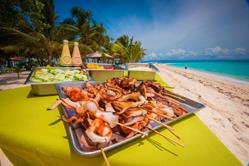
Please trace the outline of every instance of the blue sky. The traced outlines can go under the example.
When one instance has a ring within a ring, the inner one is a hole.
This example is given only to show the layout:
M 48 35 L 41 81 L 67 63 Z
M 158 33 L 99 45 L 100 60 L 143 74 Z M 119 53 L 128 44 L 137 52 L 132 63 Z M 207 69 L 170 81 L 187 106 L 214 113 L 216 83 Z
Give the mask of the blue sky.
M 137 40 L 140 40 L 146 50 L 146 59 L 249 59 L 249 0 L 160 0 L 73 0 L 55 0 L 55 6 L 59 16 L 59 21 L 70 16 L 70 9 L 74 6 L 78 6 L 92 11 L 94 19 L 99 22 L 103 22 L 109 35 L 115 39 L 119 36 L 125 34 L 132 36 Z

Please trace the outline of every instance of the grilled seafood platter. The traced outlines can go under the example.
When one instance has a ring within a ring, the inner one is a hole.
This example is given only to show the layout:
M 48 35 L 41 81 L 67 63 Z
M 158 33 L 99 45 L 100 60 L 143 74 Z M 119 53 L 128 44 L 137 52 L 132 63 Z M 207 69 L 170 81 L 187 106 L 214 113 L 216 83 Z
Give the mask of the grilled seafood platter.
M 176 100 L 174 94 L 166 89 L 159 83 L 151 81 L 138 81 L 134 79 L 124 77 L 122 78 L 113 78 L 101 83 L 91 83 L 89 82 L 83 83 L 81 87 L 69 86 L 64 86 L 62 89 L 66 97 L 58 100 L 56 104 L 62 104 L 67 109 L 71 110 L 74 114 L 72 116 L 68 117 L 64 115 L 63 120 L 81 130 L 81 135 L 78 136 L 78 140 L 81 148 L 85 151 L 91 151 L 100 149 L 117 143 L 132 137 L 137 134 L 141 134 L 143 136 L 147 136 L 149 131 L 153 131 L 158 132 L 152 129 L 155 125 L 155 124 L 164 126 L 179 139 L 173 128 L 165 124 L 166 122 L 187 114 L 187 111 L 181 107 L 179 101 Z M 171 142 L 181 145 L 183 145 L 178 142 L 169 138 Z M 164 134 L 163 136 L 167 138 Z

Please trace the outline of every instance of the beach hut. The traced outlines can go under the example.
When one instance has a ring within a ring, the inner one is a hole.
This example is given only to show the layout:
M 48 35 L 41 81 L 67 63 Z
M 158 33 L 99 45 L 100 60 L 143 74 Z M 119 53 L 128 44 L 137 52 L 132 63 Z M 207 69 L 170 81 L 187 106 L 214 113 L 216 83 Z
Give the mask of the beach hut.
M 89 63 L 99 63 L 101 62 L 101 58 L 106 59 L 105 62 L 106 63 L 110 63 L 112 62 L 111 58 L 112 60 L 112 56 L 105 53 L 101 53 L 97 51 L 86 55 L 86 62 Z

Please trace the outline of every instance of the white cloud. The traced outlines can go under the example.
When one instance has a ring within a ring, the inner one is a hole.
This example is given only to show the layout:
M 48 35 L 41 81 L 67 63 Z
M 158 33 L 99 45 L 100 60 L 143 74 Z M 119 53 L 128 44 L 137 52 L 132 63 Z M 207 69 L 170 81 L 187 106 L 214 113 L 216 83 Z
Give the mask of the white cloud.
M 234 48 L 229 49 L 227 48 L 223 48 L 219 46 L 217 46 L 213 48 L 206 48 L 204 51 L 205 54 L 208 55 L 223 56 L 232 56 L 236 55 L 234 56 L 243 55 L 247 55 L 247 53 L 248 53 L 246 48 L 236 48 L 232 49 Z
M 163 50 L 160 52 L 152 52 L 148 53 L 145 57 L 145 59 L 149 60 L 156 59 L 176 59 L 191 58 L 195 57 L 197 54 L 196 52 L 187 50 L 180 48 L 175 48 L 173 49 L 167 50 Z
M 210 55 L 229 55 L 231 52 L 231 50 L 226 48 L 222 48 L 219 46 L 217 46 L 213 48 L 205 48 L 205 54 Z
M 152 52 L 148 54 L 147 57 L 152 59 L 153 58 L 157 58 L 158 56 L 156 52 Z
M 192 50 L 188 50 L 181 48 L 176 48 L 168 50 L 163 50 L 150 52 L 146 54 L 145 59 L 147 60 L 166 59 L 216 59 L 234 59 L 234 57 L 238 58 L 238 59 L 242 58 L 242 59 L 247 57 L 244 55 L 248 55 L 248 50 L 245 48 L 223 48 L 219 46 L 215 46 L 217 47 L 205 48 L 205 49 L 198 52 Z
M 240 55 L 247 55 L 248 53 L 247 49 L 243 48 L 237 48 L 233 51 L 237 54 Z
M 184 56 L 185 57 L 190 56 L 194 56 L 197 54 L 193 51 L 189 51 L 184 49 L 178 48 L 177 49 L 173 49 L 169 50 L 166 54 L 168 56 Z
M 156 53 L 157 57 L 168 56 L 184 56 L 197 55 L 195 54 L 201 55 L 205 54 L 210 55 L 219 55 L 217 54 L 228 55 L 236 54 L 245 55 L 247 52 L 243 48 L 249 49 L 249 12 L 248 7 L 245 2 L 236 0 L 202 0 L 198 1 L 194 0 L 189 0 L 161 1 L 155 1 L 149 0 L 151 8 L 150 11 L 151 19 L 143 20 L 137 16 L 131 16 L 124 19 L 120 19 L 116 22 L 112 23 L 114 33 L 116 38 L 117 37 L 122 34 L 132 35 L 137 40 L 141 40 L 144 48 L 148 50 Z M 227 48 L 239 48 L 236 50 L 232 50 Z M 249 58 L 249 54 L 246 54 L 247 58 Z M 167 51 L 160 51 L 162 50 L 169 50 Z

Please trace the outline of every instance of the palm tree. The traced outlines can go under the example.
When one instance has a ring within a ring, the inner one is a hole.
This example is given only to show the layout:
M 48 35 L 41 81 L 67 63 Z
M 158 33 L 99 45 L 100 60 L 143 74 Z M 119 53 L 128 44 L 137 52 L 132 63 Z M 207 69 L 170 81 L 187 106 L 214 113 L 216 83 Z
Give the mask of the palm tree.
M 73 38 L 77 32 L 77 27 L 69 24 L 64 23 L 59 25 L 56 24 L 57 17 L 55 12 L 53 0 L 39 0 L 41 1 L 33 0 L 28 0 L 28 2 L 32 1 L 34 4 L 26 4 L 21 0 L 20 3 L 17 3 L 22 11 L 19 12 L 21 20 L 15 20 L 18 22 L 15 26 L 9 27 L 11 26 L 1 25 L 0 32 L 0 45 L 4 50 L 4 47 L 12 45 L 21 47 L 32 48 L 33 51 L 38 52 L 45 52 L 47 56 L 47 63 L 51 65 L 53 54 L 61 44 L 61 42 L 64 37 Z
M 137 41 L 133 42 L 133 37 L 130 38 L 126 35 L 124 35 L 120 37 L 113 43 L 112 48 L 112 52 L 114 56 L 120 59 L 122 63 L 129 62 L 137 62 L 143 58 L 145 54 L 145 49 L 143 49 L 140 41 Z
M 1 0 L 0 15 L 0 50 L 4 50 L 8 47 L 12 46 L 17 49 L 27 53 L 32 56 L 35 54 L 40 64 L 44 64 L 44 59 L 46 63 L 51 64 L 54 55 L 59 55 L 62 40 L 65 39 L 77 41 L 80 41 L 80 49 L 84 54 L 93 52 L 94 51 L 98 51 L 104 53 L 109 53 L 110 55 L 114 55 L 118 57 L 124 62 L 138 62 L 145 54 L 140 41 L 133 42 L 133 38 L 129 38 L 128 36 L 121 36 L 116 42 L 111 43 L 112 39 L 107 35 L 103 24 L 95 22 L 92 18 L 91 12 L 77 7 L 72 8 L 71 13 L 71 18 L 66 19 L 60 24 L 56 23 L 57 16 L 55 12 L 53 0 Z M 11 18 L 12 14 L 14 19 L 6 19 L 6 16 Z M 72 43 L 68 44 L 72 47 Z M 43 58 L 44 54 L 47 58 Z
M 90 52 L 97 51 L 103 52 L 107 48 L 110 43 L 110 38 L 107 34 L 106 36 L 106 31 L 102 23 L 98 23 L 92 19 L 92 15 L 91 12 L 77 7 L 75 7 L 71 9 L 71 18 L 69 18 L 65 19 L 63 23 L 66 23 L 77 27 L 78 29 L 79 34 L 78 39 L 84 46 L 91 49 L 93 51 L 90 51 Z M 89 52 L 85 52 L 85 53 L 89 53 Z

